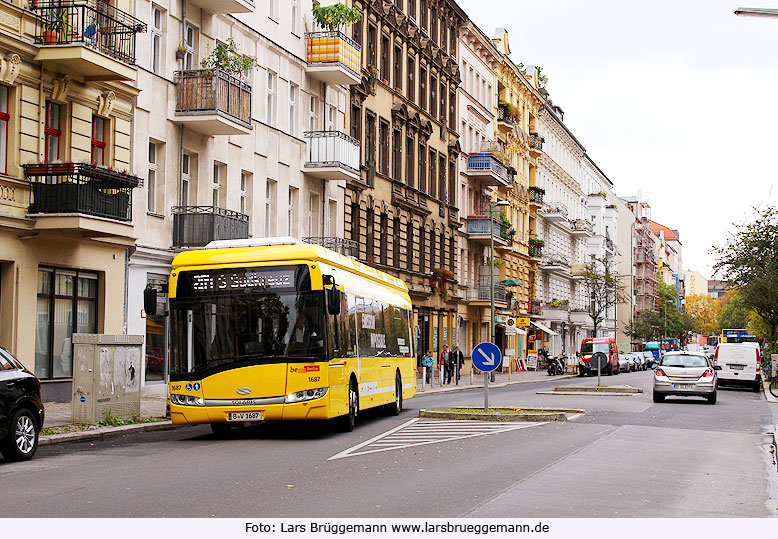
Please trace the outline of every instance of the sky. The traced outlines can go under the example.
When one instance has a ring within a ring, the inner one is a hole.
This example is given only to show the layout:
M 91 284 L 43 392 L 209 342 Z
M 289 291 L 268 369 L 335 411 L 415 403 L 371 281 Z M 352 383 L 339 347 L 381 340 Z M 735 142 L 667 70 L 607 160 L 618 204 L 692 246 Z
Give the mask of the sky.
M 683 269 L 697 270 L 709 279 L 715 259 L 710 248 L 724 245 L 735 223 L 753 219 L 753 208 L 778 203 L 777 133 L 778 123 L 778 18 L 735 17 L 734 12 L 739 6 L 778 8 L 778 2 L 706 0 L 645 1 L 583 0 L 457 0 L 459 4 L 488 37 L 494 37 L 497 26 L 507 28 L 513 61 L 542 67 L 549 80 L 546 87 L 553 102 L 563 108 L 565 123 L 614 185 L 618 196 L 644 195 L 650 203 L 652 219 L 678 231 L 683 248 Z

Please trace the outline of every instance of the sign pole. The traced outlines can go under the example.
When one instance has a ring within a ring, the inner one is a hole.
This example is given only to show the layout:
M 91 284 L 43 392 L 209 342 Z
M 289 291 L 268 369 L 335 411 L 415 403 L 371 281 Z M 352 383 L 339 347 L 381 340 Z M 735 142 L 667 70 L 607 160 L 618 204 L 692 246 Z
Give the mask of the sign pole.
M 489 373 L 485 372 L 484 375 L 484 408 L 485 412 L 489 412 L 488 400 L 489 378 Z
M 473 366 L 483 372 L 484 376 L 484 409 L 487 413 L 489 409 L 488 399 L 489 379 L 489 373 L 493 371 L 502 364 L 502 355 L 498 347 L 490 342 L 484 342 L 476 346 L 472 352 L 472 358 Z

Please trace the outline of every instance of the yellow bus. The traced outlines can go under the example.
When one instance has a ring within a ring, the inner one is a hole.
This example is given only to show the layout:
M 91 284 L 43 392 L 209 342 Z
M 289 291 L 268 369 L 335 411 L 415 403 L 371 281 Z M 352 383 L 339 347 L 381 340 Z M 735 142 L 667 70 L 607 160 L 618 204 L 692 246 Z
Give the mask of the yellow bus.
M 416 373 L 410 332 L 412 308 L 406 285 L 398 279 L 324 247 L 301 243 L 289 237 L 209 242 L 205 249 L 182 252 L 174 258 L 169 286 L 171 340 L 169 392 L 172 423 L 209 423 L 215 434 L 226 434 L 234 425 L 246 422 L 335 418 L 345 430 L 352 430 L 361 410 L 382 406 L 395 415 L 401 413 L 404 401 L 416 393 Z

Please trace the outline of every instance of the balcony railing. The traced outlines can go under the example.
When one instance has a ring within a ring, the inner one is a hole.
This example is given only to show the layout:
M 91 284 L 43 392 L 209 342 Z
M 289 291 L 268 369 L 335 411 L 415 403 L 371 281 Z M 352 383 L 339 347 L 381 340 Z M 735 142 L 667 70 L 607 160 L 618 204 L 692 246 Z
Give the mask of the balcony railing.
M 531 315 L 540 315 L 541 313 L 541 301 L 531 300 L 528 303 L 527 312 Z
M 593 224 L 587 220 L 583 219 L 574 219 L 576 220 L 571 220 L 571 224 L 572 230 L 577 231 L 588 232 L 593 234 Z
M 356 241 L 344 238 L 336 237 L 305 237 L 301 239 L 307 243 L 319 245 L 343 255 L 357 258 L 359 253 L 358 250 L 358 244 Z
M 507 235 L 507 227 L 495 219 L 491 219 L 487 216 L 481 217 L 467 217 L 467 234 L 484 234 L 488 235 L 491 234 L 490 226 L 490 222 L 492 223 L 494 236 L 495 238 L 510 239 Z
M 608 238 L 607 237 L 605 241 L 606 249 L 612 252 L 615 251 L 615 246 L 612 240 Z
M 546 255 L 542 261 L 540 266 L 551 267 L 551 266 L 556 267 L 562 266 L 563 267 L 570 268 L 570 264 L 569 260 L 566 256 L 558 254 L 552 253 Z
M 531 242 L 530 241 L 528 249 L 529 256 L 533 258 L 542 258 L 543 244 Z
M 529 199 L 531 203 L 539 204 L 543 204 L 544 200 L 545 190 L 541 188 L 532 185 L 529 189 Z
M 542 151 L 543 148 L 544 138 L 537 133 L 529 133 L 529 144 L 530 148 L 535 150 Z
M 251 116 L 251 107 L 252 91 L 249 83 L 217 69 L 201 69 L 197 70 L 175 71 L 175 79 L 177 84 L 176 95 L 176 114 L 187 115 L 209 115 L 214 114 L 227 117 L 249 129 L 252 129 Z
M 211 241 L 218 240 L 248 239 L 249 219 L 247 215 L 216 206 L 177 206 L 172 208 L 173 218 L 173 247 L 179 248 L 184 247 L 202 247 Z
M 338 69 L 342 68 L 347 71 L 348 78 L 354 80 L 346 81 L 333 80 L 332 83 L 358 82 L 361 78 L 361 48 L 358 43 L 339 31 L 306 32 L 307 63 L 309 67 L 319 71 L 331 67 Z M 325 80 L 329 76 L 323 72 L 322 76 Z
M 480 153 L 476 154 L 470 154 L 468 157 L 467 171 L 471 173 L 490 173 L 497 177 L 503 184 L 507 184 L 508 180 L 508 176 L 507 167 L 494 155 L 490 153 Z
M 360 146 L 359 141 L 340 131 L 311 131 L 303 133 L 307 143 L 307 154 L 305 166 L 316 168 L 339 167 L 348 169 L 354 174 L 359 174 L 360 168 Z
M 466 290 L 465 299 L 469 301 L 491 301 L 491 286 L 487 283 Z M 507 300 L 507 290 L 504 285 L 496 284 L 494 286 L 494 298 L 495 302 L 500 302 L 505 303 Z
M 135 65 L 135 49 L 136 33 L 146 32 L 146 24 L 117 8 L 102 0 L 38 0 L 32 3 L 32 8 L 37 14 L 34 42 L 42 46 L 55 45 L 82 44 L 129 65 Z
M 507 123 L 513 125 L 515 125 L 516 122 L 513 116 L 511 116 L 508 109 L 508 105 L 505 103 L 499 103 L 497 111 L 498 111 L 497 117 L 498 121 Z
M 140 178 L 124 172 L 119 172 L 90 164 L 62 163 L 24 165 L 25 175 L 31 182 L 31 198 L 29 213 L 36 214 L 50 214 L 77 213 L 130 222 L 132 216 L 131 211 L 132 189 L 140 184 Z

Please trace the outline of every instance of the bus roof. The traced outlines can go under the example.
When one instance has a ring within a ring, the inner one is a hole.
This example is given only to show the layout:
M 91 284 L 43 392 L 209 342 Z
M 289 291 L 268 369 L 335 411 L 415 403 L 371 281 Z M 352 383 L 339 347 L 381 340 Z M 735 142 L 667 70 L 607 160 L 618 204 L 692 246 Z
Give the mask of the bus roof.
M 401 280 L 349 257 L 317 245 L 302 243 L 291 244 L 239 247 L 207 248 L 181 252 L 172 261 L 172 271 L 189 267 L 218 266 L 242 266 L 278 262 L 311 261 L 322 262 L 401 290 L 407 294 L 408 289 L 406 284 Z

